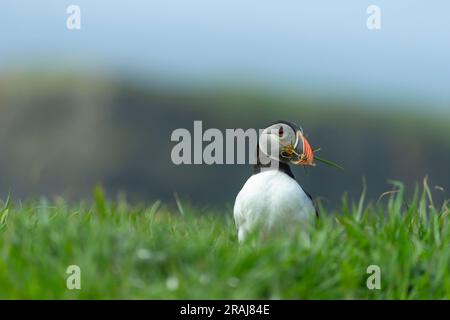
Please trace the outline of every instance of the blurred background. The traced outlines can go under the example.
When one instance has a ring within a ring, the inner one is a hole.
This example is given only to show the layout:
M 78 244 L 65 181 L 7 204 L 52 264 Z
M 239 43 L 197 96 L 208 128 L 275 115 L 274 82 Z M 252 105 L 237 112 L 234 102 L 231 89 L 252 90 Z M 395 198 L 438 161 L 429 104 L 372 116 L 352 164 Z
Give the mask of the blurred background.
M 344 192 L 357 199 L 362 190 L 362 178 L 366 178 L 369 198 L 376 199 L 390 188 L 388 180 L 401 180 L 411 189 L 428 174 L 431 186 L 442 186 L 447 197 L 450 180 L 450 3 L 446 1 L 370 1 L 352 0 L 343 2 L 319 0 L 314 2 L 237 0 L 220 1 L 198 0 L 108 1 L 104 0 L 42 1 L 5 0 L 0 3 L 0 197 L 4 198 L 10 192 L 15 199 L 62 196 L 72 201 L 90 198 L 94 184 L 101 183 L 112 198 L 121 192 L 133 201 L 150 202 L 159 199 L 172 203 L 175 193 L 196 203 L 206 205 L 232 204 L 235 196 L 252 171 L 249 165 L 174 165 L 171 161 L 171 132 L 178 128 L 193 129 L 193 120 L 203 120 L 203 128 L 261 128 L 273 120 L 284 119 L 301 124 L 314 148 L 321 147 L 319 155 L 345 166 L 344 172 L 321 165 L 307 171 L 295 169 L 297 180 L 315 197 L 321 197 L 331 206 L 337 206 Z M 381 30 L 368 30 L 366 9 L 371 3 L 381 7 Z M 66 9 L 73 3 L 81 8 L 81 30 L 68 30 Z

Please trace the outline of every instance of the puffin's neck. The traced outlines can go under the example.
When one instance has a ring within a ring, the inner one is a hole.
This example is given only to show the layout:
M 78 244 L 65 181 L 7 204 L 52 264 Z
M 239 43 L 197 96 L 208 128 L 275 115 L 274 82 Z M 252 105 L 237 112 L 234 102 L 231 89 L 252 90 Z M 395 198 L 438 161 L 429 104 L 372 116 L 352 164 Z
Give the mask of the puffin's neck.
M 295 179 L 295 177 L 292 172 L 288 164 L 286 163 L 280 162 L 279 161 L 277 166 L 272 166 L 269 164 L 265 165 L 261 163 L 260 162 L 258 157 L 257 165 L 256 163 L 253 168 L 253 173 L 255 174 L 260 173 L 263 169 L 268 170 L 277 170 L 286 174 L 292 178 Z

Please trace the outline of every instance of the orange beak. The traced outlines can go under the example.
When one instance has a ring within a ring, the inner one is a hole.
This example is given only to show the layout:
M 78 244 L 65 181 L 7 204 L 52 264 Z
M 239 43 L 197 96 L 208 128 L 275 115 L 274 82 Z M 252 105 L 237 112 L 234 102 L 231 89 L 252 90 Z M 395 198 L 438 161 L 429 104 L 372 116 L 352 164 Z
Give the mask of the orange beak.
M 302 162 L 306 165 L 314 165 L 314 153 L 311 146 L 308 141 L 304 136 L 303 139 L 303 143 L 304 147 L 303 148 L 305 156 L 304 162 Z
M 299 131 L 297 134 L 299 140 L 298 144 L 302 146 L 302 150 L 299 150 L 300 157 L 298 161 L 295 162 L 295 164 L 300 165 L 306 165 L 313 166 L 315 165 L 314 160 L 314 153 L 312 148 L 310 144 L 304 135 Z

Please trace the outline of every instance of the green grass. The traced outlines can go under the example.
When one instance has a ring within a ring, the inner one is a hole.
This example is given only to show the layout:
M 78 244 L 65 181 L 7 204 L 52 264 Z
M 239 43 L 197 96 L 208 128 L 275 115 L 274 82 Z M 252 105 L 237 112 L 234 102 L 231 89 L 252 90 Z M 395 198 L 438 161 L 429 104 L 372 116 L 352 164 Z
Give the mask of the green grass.
M 7 201 L 0 202 L 0 298 L 83 299 L 173 299 L 177 298 L 198 299 L 260 298 L 317 299 L 450 299 L 450 238 L 448 201 L 439 206 L 432 201 L 427 185 L 411 199 L 404 199 L 402 186 L 397 184 L 397 192 L 387 195 L 376 204 L 365 204 L 362 197 L 360 203 L 350 204 L 344 199 L 341 209 L 336 212 L 323 213 L 312 230 L 300 230 L 294 238 L 275 236 L 262 242 L 250 241 L 240 246 L 237 241 L 231 211 L 207 212 L 181 204 L 174 210 L 156 203 L 150 207 L 131 206 L 124 201 L 109 202 L 104 199 L 101 189 L 96 189 L 94 205 L 69 206 L 62 201 L 13 204 Z M 66 285 L 66 270 L 69 265 L 78 265 L 81 269 L 81 290 L 67 290 Z M 381 269 L 381 290 L 369 290 L 366 285 L 368 275 L 366 271 L 369 265 L 378 265 Z

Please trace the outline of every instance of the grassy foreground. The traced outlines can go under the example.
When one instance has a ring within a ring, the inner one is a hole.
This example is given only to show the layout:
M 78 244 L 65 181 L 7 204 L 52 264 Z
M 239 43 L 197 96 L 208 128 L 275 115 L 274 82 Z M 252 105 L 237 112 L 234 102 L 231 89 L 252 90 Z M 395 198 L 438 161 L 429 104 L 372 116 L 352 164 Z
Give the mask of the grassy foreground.
M 439 205 L 433 203 L 427 185 L 411 199 L 404 200 L 402 185 L 397 185 L 398 192 L 387 195 L 376 205 L 360 203 L 351 205 L 344 201 L 340 212 L 323 213 L 312 231 L 300 230 L 295 239 L 279 236 L 257 244 L 251 242 L 241 245 L 237 243 L 231 212 L 207 213 L 180 205 L 178 210 L 168 210 L 156 203 L 150 207 L 131 207 L 123 201 L 112 203 L 105 201 L 100 189 L 96 189 L 94 206 L 70 207 L 61 201 L 14 204 L 0 202 L 0 299 L 22 298 L 107 299 L 164 299 L 184 298 L 191 299 L 241 298 L 340 299 L 450 299 L 450 235 L 448 202 Z M 66 289 L 67 269 L 69 265 L 79 265 L 81 272 L 81 290 Z M 379 265 L 381 273 L 381 290 L 369 290 L 366 285 L 368 265 Z

